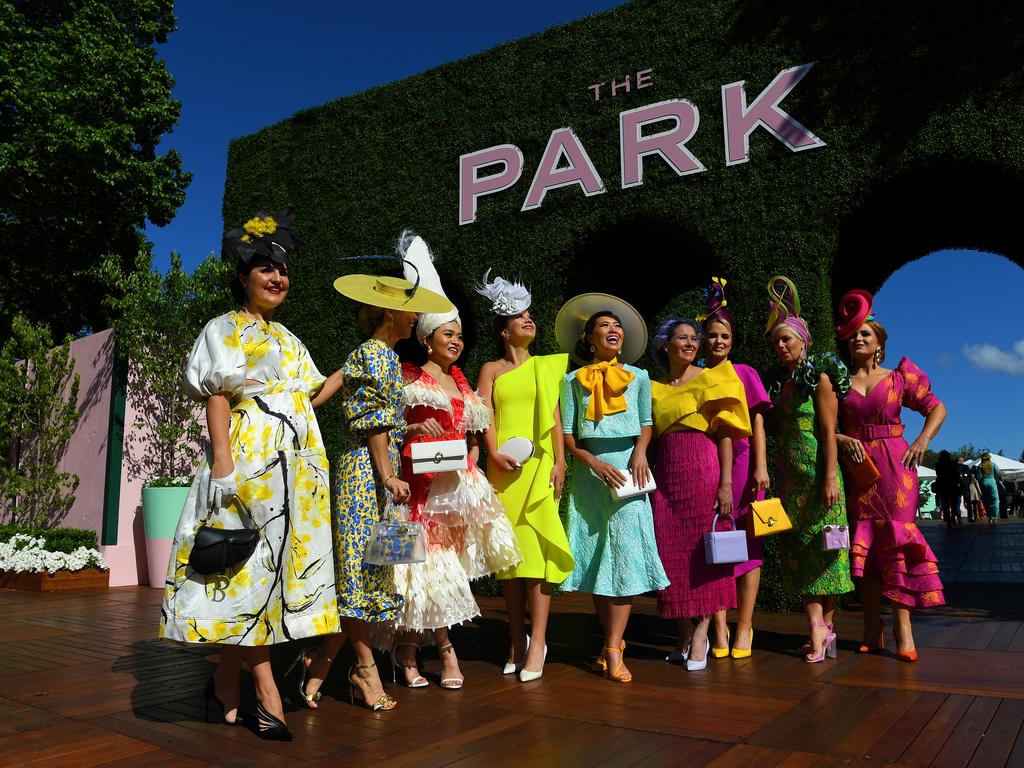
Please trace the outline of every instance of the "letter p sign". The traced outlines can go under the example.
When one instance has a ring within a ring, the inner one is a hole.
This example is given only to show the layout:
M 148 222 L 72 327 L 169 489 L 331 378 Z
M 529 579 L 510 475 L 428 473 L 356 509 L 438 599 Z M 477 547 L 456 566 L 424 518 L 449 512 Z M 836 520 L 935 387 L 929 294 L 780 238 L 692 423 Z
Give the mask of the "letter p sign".
M 476 216 L 478 197 L 507 190 L 519 180 L 523 166 L 523 154 L 517 146 L 509 144 L 495 146 L 460 156 L 459 163 L 459 225 L 474 223 Z M 501 169 L 496 172 L 480 177 L 480 170 L 495 165 L 502 165 Z

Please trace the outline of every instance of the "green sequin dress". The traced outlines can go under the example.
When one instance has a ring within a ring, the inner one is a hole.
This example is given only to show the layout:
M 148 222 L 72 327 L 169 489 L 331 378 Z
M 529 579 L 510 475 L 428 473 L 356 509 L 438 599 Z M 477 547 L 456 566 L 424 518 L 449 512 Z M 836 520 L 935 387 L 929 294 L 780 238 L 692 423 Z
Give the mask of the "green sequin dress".
M 787 591 L 802 595 L 837 595 L 853 591 L 848 550 L 826 551 L 823 547 L 823 527 L 827 524 L 848 525 L 842 477 L 836 469 L 840 495 L 839 502 L 830 508 L 824 508 L 822 500 L 825 475 L 824 454 L 819 445 L 819 427 L 813 397 L 822 373 L 827 374 L 839 398 L 849 393 L 850 383 L 846 368 L 836 356 L 830 353 L 811 356 L 790 375 L 780 369 L 768 378 L 768 391 L 774 406 L 772 413 L 773 433 L 776 439 L 775 475 L 777 494 L 793 524 L 793 529 L 777 536 L 784 566 L 783 583 Z

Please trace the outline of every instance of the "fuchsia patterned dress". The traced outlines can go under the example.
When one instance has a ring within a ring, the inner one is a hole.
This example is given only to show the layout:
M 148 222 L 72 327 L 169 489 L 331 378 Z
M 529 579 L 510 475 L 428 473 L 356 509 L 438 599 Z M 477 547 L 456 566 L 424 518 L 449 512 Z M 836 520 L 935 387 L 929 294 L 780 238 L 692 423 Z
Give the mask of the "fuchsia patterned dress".
M 940 404 L 926 375 L 904 356 L 898 366 L 864 396 L 853 389 L 840 403 L 839 417 L 841 433 L 860 440 L 881 474 L 880 479 L 867 489 L 859 488 L 851 477 L 847 477 L 847 499 L 854 535 L 851 542 L 851 574 L 859 578 L 866 574 L 880 576 L 883 583 L 883 594 L 895 602 L 914 608 L 942 605 L 944 601 L 936 557 L 915 523 L 919 483 L 916 470 L 903 467 L 902 459 L 908 447 L 900 417 L 900 409 L 905 406 L 926 416 Z
M 747 544 L 749 560 L 734 565 L 734 576 L 738 577 L 763 566 L 763 544 L 761 539 L 752 535 L 748 522 L 751 502 L 764 499 L 765 491 L 752 491 L 753 469 L 751 463 L 752 457 L 750 449 L 751 437 L 733 437 L 733 468 L 732 477 L 734 508 L 737 529 L 748 531 Z M 733 368 L 743 385 L 752 429 L 755 414 L 760 413 L 763 417 L 772 407 L 771 401 L 756 370 L 744 364 L 733 364 Z

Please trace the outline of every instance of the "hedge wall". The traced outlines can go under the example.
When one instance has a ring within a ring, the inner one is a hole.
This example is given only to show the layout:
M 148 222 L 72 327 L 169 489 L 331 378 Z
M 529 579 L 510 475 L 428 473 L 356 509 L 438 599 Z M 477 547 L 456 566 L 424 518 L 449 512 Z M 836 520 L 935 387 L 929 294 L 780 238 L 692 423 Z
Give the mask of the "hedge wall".
M 352 304 L 335 294 L 330 283 L 341 273 L 378 268 L 380 263 L 341 262 L 343 255 L 389 252 L 402 227 L 413 227 L 431 244 L 450 295 L 462 311 L 469 345 L 464 364 L 470 377 L 495 353 L 488 312 L 469 284 L 491 265 L 532 285 L 540 332 L 535 352 L 554 352 L 552 320 L 563 299 L 582 290 L 605 290 L 633 301 L 653 325 L 670 306 L 695 309 L 700 286 L 714 273 L 730 278 L 730 305 L 738 319 L 736 359 L 764 368 L 772 355 L 762 336 L 767 279 L 780 271 L 796 280 L 819 348 L 831 347 L 832 301 L 854 285 L 876 290 L 894 269 L 939 247 L 979 247 L 1024 261 L 1013 224 L 1024 187 L 1024 75 L 1024 5 L 1000 3 L 859 3 L 823 8 L 812 1 L 706 0 L 682 3 L 639 1 L 294 116 L 231 144 L 223 212 L 226 224 L 237 225 L 257 209 L 294 208 L 307 251 L 290 265 L 293 288 L 279 317 L 308 345 L 321 370 L 333 370 L 359 341 Z M 701 111 L 700 130 L 687 146 L 707 167 L 706 172 L 680 178 L 656 157 L 645 161 L 643 187 L 619 189 L 618 112 L 671 98 L 689 98 Z M 750 136 L 750 162 L 728 168 L 724 163 L 720 87 L 742 79 L 751 100 L 783 69 L 811 62 L 817 64 L 781 105 L 828 145 L 794 154 L 763 129 Z M 539 210 L 519 211 L 551 130 L 570 125 L 586 147 L 608 191 L 587 199 L 576 186 L 550 191 Z M 521 180 L 511 190 L 481 199 L 475 224 L 457 225 L 458 157 L 502 142 L 518 145 L 526 157 Z M 595 101 L 587 86 L 653 68 L 653 87 Z M 338 444 L 338 408 L 329 408 L 321 420 L 330 450 Z

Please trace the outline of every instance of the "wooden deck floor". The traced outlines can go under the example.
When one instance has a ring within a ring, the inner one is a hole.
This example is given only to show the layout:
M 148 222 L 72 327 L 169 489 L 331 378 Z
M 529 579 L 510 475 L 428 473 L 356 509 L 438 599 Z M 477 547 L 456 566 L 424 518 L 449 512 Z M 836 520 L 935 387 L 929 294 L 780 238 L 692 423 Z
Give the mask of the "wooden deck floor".
M 401 702 L 396 712 L 375 714 L 349 704 L 343 682 L 346 658 L 339 659 L 319 712 L 290 708 L 286 717 L 297 738 L 290 744 L 265 743 L 248 730 L 205 724 L 200 693 L 215 656 L 171 646 L 154 638 L 159 591 L 142 588 L 42 595 L 0 590 L 0 766 L 291 766 L 306 762 L 321 766 L 487 766 L 868 766 L 1024 766 L 1024 591 L 1019 584 L 956 583 L 948 585 L 949 606 L 919 615 L 914 626 L 922 660 L 911 666 L 890 657 L 858 656 L 852 652 L 860 631 L 860 615 L 848 610 L 838 620 L 842 640 L 838 660 L 816 665 L 803 664 L 796 653 L 806 631 L 800 615 L 758 615 L 755 656 L 745 661 L 712 661 L 705 673 L 690 673 L 662 662 L 672 625 L 654 615 L 653 600 L 642 598 L 627 635 L 633 685 L 612 684 L 587 671 L 600 643 L 588 601 L 574 596 L 555 600 L 549 660 L 543 679 L 523 685 L 498 673 L 507 646 L 500 599 L 483 599 L 484 616 L 455 634 L 468 684 L 462 692 L 388 687 Z M 298 647 L 276 648 L 274 666 L 283 671 Z M 428 658 L 424 670 L 436 682 L 437 660 Z M 242 697 L 251 707 L 251 687 Z

